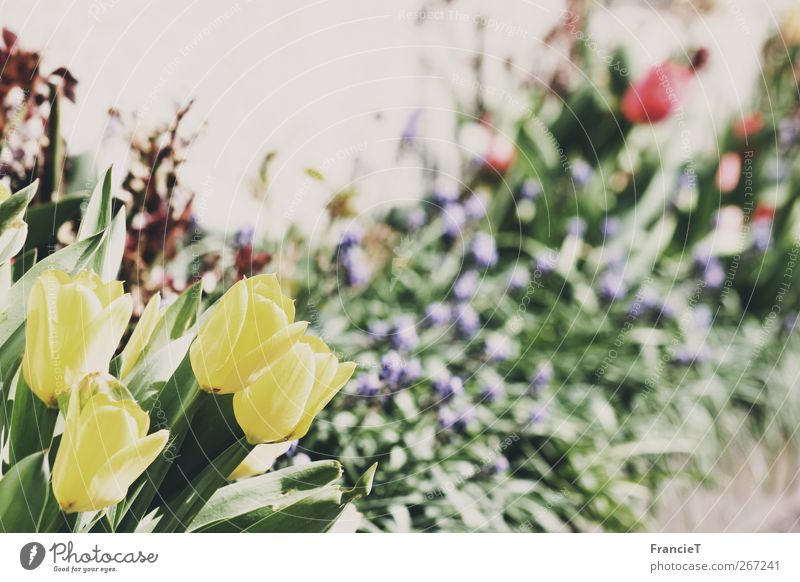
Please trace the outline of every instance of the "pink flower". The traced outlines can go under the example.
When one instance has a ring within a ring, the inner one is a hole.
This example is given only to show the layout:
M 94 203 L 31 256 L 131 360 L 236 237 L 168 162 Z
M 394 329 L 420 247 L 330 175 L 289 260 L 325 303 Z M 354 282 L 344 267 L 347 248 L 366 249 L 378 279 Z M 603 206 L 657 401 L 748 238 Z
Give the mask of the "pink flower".
M 723 192 L 729 192 L 735 189 L 739 182 L 741 174 L 741 168 L 742 164 L 740 154 L 733 152 L 728 152 L 721 157 L 716 177 L 716 183 L 718 188 Z

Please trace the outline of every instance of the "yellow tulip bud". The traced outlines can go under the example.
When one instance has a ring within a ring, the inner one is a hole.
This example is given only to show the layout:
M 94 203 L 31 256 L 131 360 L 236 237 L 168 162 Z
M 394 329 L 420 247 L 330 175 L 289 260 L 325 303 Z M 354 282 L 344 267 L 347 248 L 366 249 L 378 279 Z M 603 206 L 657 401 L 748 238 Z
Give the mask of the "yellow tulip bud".
M 269 470 L 275 462 L 277 458 L 287 452 L 291 445 L 291 441 L 281 442 L 282 443 L 261 444 L 254 447 L 247 456 L 228 477 L 228 480 L 233 481 L 262 474 Z
M 308 324 L 304 322 L 294 323 L 294 302 L 283 294 L 276 276 L 271 274 L 258 276 L 238 282 L 229 289 L 214 308 L 213 312 L 201 328 L 190 350 L 190 357 L 193 371 L 201 387 L 208 391 L 216 393 L 233 393 L 245 389 L 253 375 L 258 373 L 281 355 L 302 336 Z
M 50 269 L 43 272 L 32 286 L 27 304 L 26 344 L 23 359 L 23 375 L 34 394 L 49 406 L 55 406 L 59 395 L 68 391 L 91 372 L 105 372 L 130 319 L 132 308 L 131 296 L 123 293 L 122 283 L 115 281 L 106 284 L 94 273 L 85 270 L 73 277 L 62 271 Z
M 800 45 L 800 6 L 793 6 L 787 10 L 784 14 L 780 29 L 781 36 L 786 45 L 791 47 Z
M 52 472 L 53 493 L 63 511 L 68 513 L 99 510 L 119 503 L 125 496 L 129 487 L 159 455 L 167 443 L 169 432 L 163 429 L 147 436 L 150 421 L 148 416 L 134 400 L 126 398 L 119 399 L 126 391 L 117 381 L 106 374 L 91 374 L 70 394 L 64 430 Z
M 233 403 L 235 418 L 251 444 L 277 442 L 301 438 L 306 434 L 314 418 L 353 375 L 356 365 L 352 362 L 339 363 L 326 344 L 317 338 L 305 336 L 276 361 L 256 374 L 247 388 L 235 394 Z
M 161 298 L 160 293 L 156 293 L 148 302 L 137 324 L 120 356 L 121 362 L 119 376 L 124 379 L 130 372 L 146 347 L 157 325 L 161 315 L 159 308 Z
M 23 247 L 27 236 L 28 228 L 27 223 L 23 220 L 24 210 L 10 222 L 6 229 L 0 232 L 0 263 L 17 254 Z M 0 204 L 11 196 L 11 190 L 4 184 L 0 184 Z

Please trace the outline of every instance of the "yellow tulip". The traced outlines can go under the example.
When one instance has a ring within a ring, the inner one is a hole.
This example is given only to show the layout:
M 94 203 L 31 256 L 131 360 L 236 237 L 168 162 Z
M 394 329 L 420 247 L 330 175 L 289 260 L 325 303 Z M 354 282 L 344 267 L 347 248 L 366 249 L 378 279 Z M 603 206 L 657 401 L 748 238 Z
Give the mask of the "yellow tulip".
M 236 468 L 229 476 L 227 480 L 234 481 L 262 474 L 269 470 L 278 458 L 282 455 L 287 452 L 291 445 L 291 441 L 286 441 L 280 443 L 260 444 L 254 447 L 247 456 Z
M 119 376 L 124 379 L 130 372 L 143 352 L 149 341 L 159 321 L 161 314 L 159 308 L 161 298 L 160 293 L 156 293 L 149 301 L 144 310 L 137 324 L 120 356 L 121 362 Z
M 58 396 L 69 391 L 89 373 L 107 371 L 110 361 L 130 319 L 132 308 L 131 296 L 123 293 L 122 283 L 115 281 L 106 284 L 94 272 L 82 271 L 73 277 L 62 271 L 50 269 L 43 272 L 32 286 L 27 306 L 26 341 L 23 363 L 24 378 L 34 394 L 49 406 L 55 406 Z
M 0 232 L 0 263 L 4 262 L 18 253 L 24 245 L 27 236 L 28 228 L 27 223 L 23 220 L 24 210 L 11 221 L 7 228 Z M 12 195 L 10 189 L 4 184 L 0 183 L 0 203 L 4 202 Z
M 56 457 L 52 474 L 53 493 L 63 511 L 68 513 L 99 510 L 119 503 L 125 496 L 129 487 L 159 455 L 167 443 L 169 432 L 163 429 L 147 436 L 149 417 L 134 400 L 119 396 L 127 391 L 107 374 L 91 374 L 70 394 L 63 435 Z
M 273 362 L 304 334 L 308 322 L 294 323 L 294 302 L 283 294 L 276 276 L 269 274 L 246 279 L 238 282 L 229 289 L 218 303 L 207 321 L 202 325 L 197 338 L 190 348 L 190 359 L 194 373 L 201 387 L 210 392 L 223 394 L 241 391 L 249 384 L 251 378 Z
M 235 418 L 251 444 L 277 442 L 302 438 L 307 432 L 314 418 L 353 375 L 356 365 L 352 362 L 339 363 L 326 344 L 318 338 L 306 336 L 291 346 L 283 356 L 254 376 L 247 388 L 235 394 L 233 404 Z

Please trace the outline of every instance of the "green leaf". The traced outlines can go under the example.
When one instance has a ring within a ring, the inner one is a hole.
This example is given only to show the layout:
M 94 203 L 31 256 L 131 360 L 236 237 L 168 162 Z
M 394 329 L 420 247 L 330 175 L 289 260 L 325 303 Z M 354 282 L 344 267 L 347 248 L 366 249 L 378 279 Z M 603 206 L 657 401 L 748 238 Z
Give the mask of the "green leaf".
M 32 249 L 47 245 L 53 241 L 58 230 L 64 223 L 70 220 L 79 218 L 81 206 L 87 198 L 87 193 L 83 193 L 67 196 L 53 202 L 43 203 L 28 208 L 25 219 L 28 225 L 28 233 L 25 248 Z
M 49 468 L 46 457 L 42 451 L 26 457 L 12 467 L 0 480 L 0 530 L 6 533 L 15 532 L 34 532 L 38 531 L 49 496 Z
M 36 262 L 37 256 L 38 254 L 37 249 L 32 249 L 18 255 L 13 264 L 13 273 L 12 278 L 14 282 L 18 281 Z
M 58 416 L 58 408 L 49 408 L 35 396 L 20 373 L 18 378 L 13 400 L 9 433 L 9 463 L 12 467 L 19 460 L 32 454 L 49 448 L 52 441 L 53 432 Z
M 77 237 L 78 241 L 84 240 L 106 229 L 111 222 L 112 216 L 112 195 L 111 190 L 112 170 L 110 166 L 104 176 L 103 180 L 99 181 L 94 190 L 82 218 Z
M 14 194 L 0 204 L 0 233 L 6 230 L 9 226 L 26 208 L 35 195 L 38 185 L 38 179 L 31 184 L 18 192 Z
M 120 269 L 124 252 L 127 235 L 127 229 L 125 208 L 123 206 L 117 213 L 103 240 L 101 247 L 95 255 L 95 270 L 105 282 L 109 282 L 115 279 Z
M 340 477 L 343 469 L 337 461 L 320 461 L 304 466 L 292 467 L 234 483 L 217 490 L 189 527 L 189 531 L 218 532 L 325 532 L 332 526 L 350 502 L 369 493 L 377 465 L 371 466 L 351 489 L 344 489 L 335 483 Z

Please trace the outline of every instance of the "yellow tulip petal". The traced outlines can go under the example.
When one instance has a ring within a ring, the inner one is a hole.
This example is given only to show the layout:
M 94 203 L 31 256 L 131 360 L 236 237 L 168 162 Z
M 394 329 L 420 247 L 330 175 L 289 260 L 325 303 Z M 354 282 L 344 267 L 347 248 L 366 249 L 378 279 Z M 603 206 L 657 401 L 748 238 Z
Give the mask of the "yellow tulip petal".
M 217 304 L 208 320 L 204 323 L 190 349 L 190 358 L 193 371 L 199 383 L 204 389 L 215 392 L 221 392 L 226 388 L 220 384 L 233 365 L 233 355 L 246 318 L 248 301 L 247 288 L 242 280 L 231 287 Z
M 314 392 L 310 398 L 305 412 L 295 431 L 291 436 L 292 439 L 299 439 L 306 435 L 314 419 L 343 387 L 352 376 L 357 366 L 354 362 L 345 362 L 334 365 L 328 363 L 329 369 L 333 367 L 333 374 L 325 374 L 315 386 Z M 328 356 L 335 361 L 336 357 Z
M 274 364 L 262 372 L 248 388 L 235 394 L 233 404 L 236 420 L 245 433 L 249 442 L 254 444 L 283 441 L 290 435 L 301 418 L 314 385 L 314 355 L 309 347 L 298 343 Z
M 140 439 L 130 446 L 119 451 L 100 468 L 92 480 L 88 492 L 94 510 L 101 509 L 120 502 L 125 496 L 129 487 L 153 462 L 163 450 L 169 440 L 169 431 L 164 429 Z
M 252 293 L 258 295 L 265 297 L 275 302 L 281 307 L 290 323 L 294 321 L 295 315 L 294 301 L 284 294 L 277 277 L 275 274 L 263 274 L 247 279 L 247 284 Z

